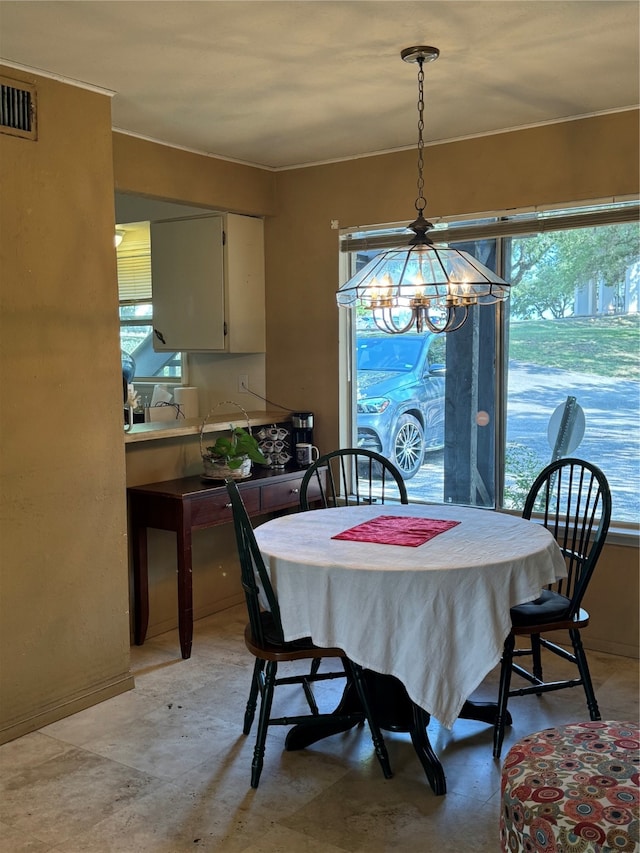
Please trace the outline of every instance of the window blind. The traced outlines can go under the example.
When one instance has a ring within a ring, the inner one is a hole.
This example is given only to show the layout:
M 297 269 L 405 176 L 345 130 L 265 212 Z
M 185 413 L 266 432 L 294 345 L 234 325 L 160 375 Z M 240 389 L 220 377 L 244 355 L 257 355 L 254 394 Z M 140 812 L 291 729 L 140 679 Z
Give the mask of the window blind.
M 147 222 L 147 228 L 133 231 L 126 231 L 124 239 L 117 249 L 117 270 L 119 297 L 120 302 L 152 301 L 151 256 L 151 251 L 149 231 Z
M 595 210 L 552 213 L 517 214 L 512 217 L 503 217 L 492 220 L 473 223 L 467 226 L 459 226 L 448 228 L 435 228 L 428 234 L 434 243 L 444 242 L 453 243 L 504 237 L 531 235 L 553 231 L 638 221 L 640 217 L 640 204 L 634 202 L 612 207 L 603 207 Z M 411 233 L 406 230 L 383 234 L 372 231 L 370 236 L 362 236 L 362 231 L 353 236 L 347 235 L 342 238 L 340 248 L 342 252 L 370 251 L 401 247 L 408 243 Z

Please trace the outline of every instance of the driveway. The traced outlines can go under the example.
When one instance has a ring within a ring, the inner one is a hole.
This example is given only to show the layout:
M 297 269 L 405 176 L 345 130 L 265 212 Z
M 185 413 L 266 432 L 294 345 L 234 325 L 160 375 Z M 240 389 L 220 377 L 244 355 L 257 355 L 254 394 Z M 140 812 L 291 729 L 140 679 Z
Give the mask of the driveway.
M 552 451 L 547 435 L 549 420 L 556 408 L 564 404 L 568 396 L 574 396 L 585 413 L 585 434 L 572 455 L 589 460 L 602 468 L 610 484 L 613 496 L 613 518 L 636 523 L 640 517 L 640 387 L 637 381 L 575 373 L 523 363 L 511 362 L 509 369 L 507 445 L 520 445 L 540 460 L 540 468 L 551 461 Z M 418 499 L 439 501 L 443 499 L 443 467 L 444 453 L 428 454 L 420 472 L 407 483 L 411 495 Z

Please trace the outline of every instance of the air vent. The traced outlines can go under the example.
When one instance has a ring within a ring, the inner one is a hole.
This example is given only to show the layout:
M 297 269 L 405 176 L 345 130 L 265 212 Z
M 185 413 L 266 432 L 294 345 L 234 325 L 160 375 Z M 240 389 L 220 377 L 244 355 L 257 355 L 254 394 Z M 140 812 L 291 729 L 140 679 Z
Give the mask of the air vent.
M 0 77 L 0 132 L 11 135 L 34 140 L 37 138 L 36 129 L 36 92 L 35 87 L 8 78 Z

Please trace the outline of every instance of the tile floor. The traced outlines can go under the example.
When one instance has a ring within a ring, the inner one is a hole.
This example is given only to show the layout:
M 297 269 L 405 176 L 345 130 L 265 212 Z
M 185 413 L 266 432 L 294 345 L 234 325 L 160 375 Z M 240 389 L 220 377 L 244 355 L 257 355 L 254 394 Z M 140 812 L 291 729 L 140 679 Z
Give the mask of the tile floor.
M 242 642 L 244 609 L 236 607 L 196 623 L 193 658 L 181 661 L 175 631 L 131 650 L 136 689 L 0 747 L 0 850 L 5 853 L 180 853 L 199 850 L 226 853 L 325 853 L 401 851 L 436 853 L 498 853 L 499 766 L 491 757 L 492 729 L 478 722 L 459 720 L 450 732 L 431 721 L 429 736 L 444 765 L 449 790 L 445 797 L 433 795 L 406 734 L 385 735 L 395 777 L 385 781 L 374 757 L 367 729 L 356 729 L 296 753 L 283 752 L 284 729 L 270 729 L 263 773 L 258 790 L 251 790 L 249 780 L 255 728 L 247 739 L 242 733 L 242 720 L 253 662 Z M 638 719 L 638 661 L 592 652 L 589 656 L 603 719 Z M 515 724 L 507 733 L 503 757 L 515 740 L 529 732 L 588 717 L 580 688 L 536 697 L 517 698 L 510 702 Z M 497 671 L 492 672 L 474 694 L 481 699 L 496 698 Z M 337 697 L 338 682 L 326 682 L 316 689 L 331 708 Z

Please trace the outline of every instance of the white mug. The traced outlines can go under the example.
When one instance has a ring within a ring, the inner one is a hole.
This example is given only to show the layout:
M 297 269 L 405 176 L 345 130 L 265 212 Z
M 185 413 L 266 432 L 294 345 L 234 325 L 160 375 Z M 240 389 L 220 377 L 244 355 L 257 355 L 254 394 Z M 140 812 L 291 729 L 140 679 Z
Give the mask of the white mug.
M 318 459 L 319 455 L 319 451 L 317 447 L 309 443 L 300 443 L 296 445 L 296 459 L 298 466 L 303 467 L 309 466 L 314 461 Z

